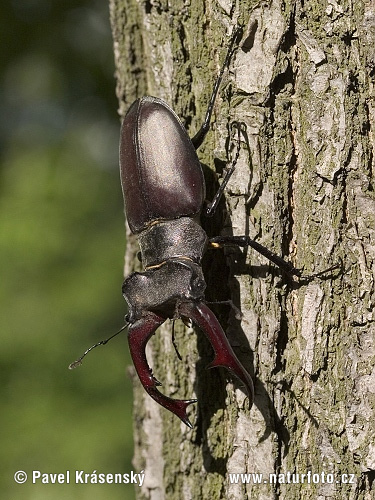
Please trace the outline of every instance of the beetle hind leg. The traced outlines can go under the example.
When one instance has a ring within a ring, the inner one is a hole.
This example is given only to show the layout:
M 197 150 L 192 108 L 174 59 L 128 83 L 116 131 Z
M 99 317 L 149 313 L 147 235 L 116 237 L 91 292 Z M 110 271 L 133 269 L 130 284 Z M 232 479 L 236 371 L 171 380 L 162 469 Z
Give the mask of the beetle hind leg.
M 196 402 L 196 399 L 186 400 L 179 400 L 170 398 L 159 392 L 157 388 L 161 383 L 153 376 L 151 368 L 148 364 L 145 351 L 147 343 L 156 330 L 166 319 L 150 312 L 146 317 L 141 318 L 131 325 L 129 329 L 128 336 L 129 347 L 135 368 L 142 385 L 148 394 L 158 403 L 176 415 L 188 426 L 192 429 L 192 425 L 188 418 L 186 410 L 189 405 Z

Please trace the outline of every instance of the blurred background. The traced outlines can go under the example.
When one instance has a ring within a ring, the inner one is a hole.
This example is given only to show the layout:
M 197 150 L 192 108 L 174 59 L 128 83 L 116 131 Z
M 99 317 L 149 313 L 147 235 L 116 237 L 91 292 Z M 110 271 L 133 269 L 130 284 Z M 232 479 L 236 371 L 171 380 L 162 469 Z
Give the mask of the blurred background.
M 117 113 L 112 45 L 107 0 L 2 0 L 0 8 L 1 35 L 0 54 L 1 73 L 0 90 L 0 251 L 1 273 L 0 421 L 0 489 L 2 498 L 33 499 L 133 499 L 134 493 L 132 485 L 75 485 L 72 477 L 70 485 L 16 484 L 12 477 L 16 471 L 51 473 L 80 470 L 87 472 L 126 473 L 131 472 L 132 442 L 131 426 L 132 394 L 127 368 L 130 363 L 125 333 L 89 354 L 80 368 L 69 372 L 68 365 L 94 343 L 108 337 L 123 325 L 125 306 L 121 293 L 125 239 L 123 207 L 118 170 L 118 140 L 120 123 Z

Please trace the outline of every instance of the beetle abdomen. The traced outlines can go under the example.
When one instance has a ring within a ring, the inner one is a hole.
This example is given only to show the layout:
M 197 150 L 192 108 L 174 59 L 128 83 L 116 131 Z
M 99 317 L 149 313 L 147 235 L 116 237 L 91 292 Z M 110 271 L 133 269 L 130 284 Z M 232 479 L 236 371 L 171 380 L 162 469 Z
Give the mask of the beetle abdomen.
M 184 216 L 193 217 L 199 214 L 205 198 L 205 187 L 203 173 L 194 147 L 185 129 L 177 116 L 164 101 L 153 97 L 143 97 L 132 104 L 122 124 L 120 144 L 120 165 L 122 186 L 125 202 L 125 211 L 130 228 L 133 233 L 138 233 L 155 221 L 176 219 Z

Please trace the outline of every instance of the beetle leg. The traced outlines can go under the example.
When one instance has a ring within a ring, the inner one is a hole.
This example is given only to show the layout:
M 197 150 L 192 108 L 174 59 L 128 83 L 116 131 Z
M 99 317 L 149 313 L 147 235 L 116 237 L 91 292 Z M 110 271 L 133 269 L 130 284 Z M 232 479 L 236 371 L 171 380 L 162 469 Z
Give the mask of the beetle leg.
M 217 236 L 219 237 L 214 237 L 209 240 L 209 244 L 211 248 L 220 248 L 225 245 L 232 246 L 246 247 L 249 246 L 265 257 L 270 261 L 276 265 L 289 276 L 295 276 L 302 280 L 309 281 L 315 278 L 324 278 L 327 274 L 336 269 L 342 268 L 342 262 L 335 264 L 328 268 L 310 275 L 304 275 L 301 269 L 295 267 L 289 262 L 285 260 L 256 241 L 247 236 Z
M 178 350 L 178 348 L 175 339 L 175 320 L 172 320 L 172 343 L 174 347 L 176 354 L 179 360 L 182 361 L 182 358 Z
M 153 313 L 148 313 L 148 315 L 138 320 L 130 326 L 128 333 L 129 348 L 137 374 L 146 392 L 158 403 L 176 415 L 187 425 L 192 429 L 192 425 L 187 416 L 186 409 L 188 405 L 196 402 L 196 399 L 186 400 L 177 400 L 169 398 L 158 391 L 156 387 L 161 385 L 153 375 L 151 369 L 148 364 L 145 351 L 147 343 L 156 330 L 166 319 Z
M 300 277 L 302 277 L 302 272 L 300 269 L 296 268 L 290 263 L 256 241 L 252 239 L 247 236 L 217 236 L 219 237 L 214 237 L 209 240 L 210 247 L 221 247 L 226 245 L 230 246 L 230 245 L 242 247 L 250 246 L 252 248 L 272 262 L 289 275 Z
M 217 95 L 223 76 L 226 67 L 229 67 L 230 62 L 234 51 L 234 47 L 235 43 L 242 35 L 243 31 L 241 26 L 237 26 L 233 31 L 229 44 L 229 46 L 226 57 L 224 63 L 221 68 L 220 72 L 215 82 L 206 113 L 205 117 L 204 122 L 199 130 L 191 140 L 196 150 L 202 144 L 205 137 L 208 131 L 211 120 L 215 102 Z
M 215 355 L 214 359 L 207 368 L 221 366 L 226 368 L 244 383 L 249 397 L 251 408 L 254 398 L 254 388 L 252 379 L 238 359 L 233 351 L 221 326 L 213 312 L 203 303 L 183 302 L 179 309 L 181 315 L 191 319 L 200 327 L 207 337 L 213 347 Z
M 212 217 L 216 210 L 226 187 L 231 176 L 234 173 L 239 156 L 241 147 L 241 141 L 240 143 L 241 133 L 246 129 L 246 125 L 241 122 L 234 122 L 230 125 L 232 129 L 237 128 L 237 146 L 235 156 L 231 163 L 230 167 L 227 167 L 225 174 L 218 190 L 213 198 L 212 202 L 208 203 L 204 211 L 204 215 L 207 217 Z

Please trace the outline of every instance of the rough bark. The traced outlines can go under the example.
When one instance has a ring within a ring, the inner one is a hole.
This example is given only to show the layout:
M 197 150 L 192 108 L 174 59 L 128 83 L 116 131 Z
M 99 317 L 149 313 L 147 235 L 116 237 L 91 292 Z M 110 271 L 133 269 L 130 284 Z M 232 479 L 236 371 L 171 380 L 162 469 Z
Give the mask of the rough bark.
M 238 385 L 219 369 L 206 372 L 205 367 L 213 356 L 200 333 L 177 326 L 176 338 L 183 361 L 177 359 L 171 341 L 171 322 L 154 336 L 148 357 L 166 395 L 190 398 L 196 395 L 200 401 L 190 413 L 195 425 L 192 431 L 147 396 L 136 379 L 134 385 L 135 468 L 145 470 L 145 482 L 137 494 L 140 499 L 338 499 L 374 499 L 375 459 L 375 371 L 374 274 L 375 208 L 373 184 L 374 166 L 374 116 L 373 83 L 375 59 L 375 7 L 373 1 L 309 1 L 151 0 L 110 0 L 121 116 L 135 98 L 145 93 L 165 99 L 185 122 L 191 136 L 201 124 L 216 74 L 225 55 L 225 46 L 232 28 L 240 21 L 245 33 L 224 80 L 216 106 L 213 127 L 199 153 L 202 163 L 221 173 L 230 148 L 229 125 L 235 119 L 247 124 L 237 169 L 228 186 L 222 213 L 207 229 L 211 234 L 247 234 L 311 274 L 342 260 L 344 271 L 303 284 L 293 283 L 254 251 L 232 250 L 209 255 L 205 264 L 209 300 L 232 299 L 243 315 L 239 322 L 234 311 L 222 306 L 214 308 L 238 356 L 256 380 L 255 406 L 248 412 L 245 396 Z M 268 473 L 289 473 L 333 474 L 334 482 L 291 484 L 269 484 Z M 229 473 L 263 473 L 262 484 L 230 484 Z M 135 269 L 136 242 L 128 237 L 125 274 Z M 207 171 L 208 194 L 215 192 L 215 182 Z M 353 484 L 343 484 L 341 474 L 354 474 Z

